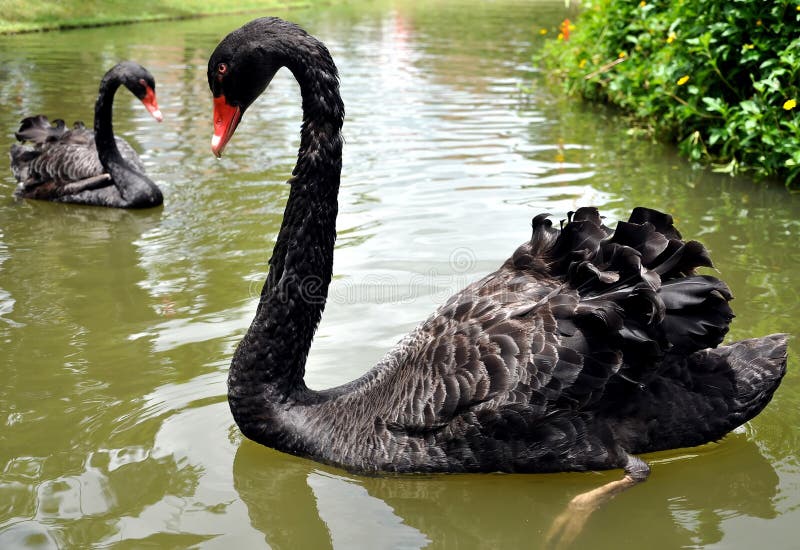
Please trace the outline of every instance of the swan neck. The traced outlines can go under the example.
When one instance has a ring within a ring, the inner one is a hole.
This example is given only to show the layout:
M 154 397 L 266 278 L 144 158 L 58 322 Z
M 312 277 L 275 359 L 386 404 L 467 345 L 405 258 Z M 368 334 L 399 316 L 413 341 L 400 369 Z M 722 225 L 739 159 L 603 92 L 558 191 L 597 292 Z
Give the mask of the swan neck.
M 115 206 L 130 208 L 139 208 L 155 206 L 163 203 L 163 196 L 157 185 L 138 169 L 121 154 L 118 148 L 112 125 L 114 96 L 121 83 L 115 68 L 105 75 L 101 82 L 95 108 L 94 128 L 95 136 L 95 144 L 100 162 L 105 172 L 111 175 L 112 180 L 119 193 L 119 201 Z
M 108 169 L 108 164 L 113 161 L 122 161 L 122 157 L 116 144 L 112 123 L 113 113 L 113 103 L 115 94 L 120 85 L 119 81 L 113 73 L 107 75 L 102 79 L 95 107 L 94 128 L 96 145 L 101 164 Z
M 341 129 L 344 115 L 335 65 L 328 54 L 326 59 L 311 58 L 288 64 L 299 84 L 303 98 L 303 121 L 297 162 L 290 180 L 291 189 L 279 234 L 270 259 L 270 268 L 261 296 L 255 319 L 235 354 L 229 377 L 229 402 L 241 427 L 248 421 L 237 414 L 237 409 L 252 398 L 283 402 L 309 393 L 303 381 L 306 359 L 326 302 L 332 272 L 342 155 Z

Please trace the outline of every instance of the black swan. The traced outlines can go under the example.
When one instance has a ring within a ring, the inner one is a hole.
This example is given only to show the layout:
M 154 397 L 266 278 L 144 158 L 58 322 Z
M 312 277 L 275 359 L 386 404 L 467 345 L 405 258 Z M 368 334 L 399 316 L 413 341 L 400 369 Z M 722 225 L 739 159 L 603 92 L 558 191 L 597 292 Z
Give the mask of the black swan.
M 25 118 L 15 135 L 20 142 L 31 144 L 12 144 L 10 155 L 12 172 L 19 183 L 15 191 L 17 197 L 90 205 L 123 208 L 146 208 L 163 204 L 162 192 L 144 173 L 144 167 L 135 151 L 127 142 L 114 136 L 112 125 L 112 111 L 114 95 L 121 84 L 140 100 L 158 122 L 163 120 L 156 99 L 154 78 L 145 68 L 135 62 L 125 61 L 117 64 L 105 74 L 100 83 L 99 93 L 95 105 L 94 132 L 87 130 L 81 122 L 76 122 L 70 131 L 66 128 L 63 120 L 57 120 L 51 125 L 46 116 L 41 115 Z
M 532 235 L 497 271 L 461 290 L 396 345 L 372 370 L 351 383 L 318 392 L 304 385 L 305 361 L 325 304 L 332 268 L 343 143 L 341 132 L 344 115 L 337 70 L 325 45 L 295 25 L 276 18 L 259 18 L 228 34 L 213 52 L 208 64 L 208 81 L 214 100 L 212 152 L 219 157 L 250 104 L 263 92 L 281 66 L 289 68 L 301 87 L 303 114 L 300 147 L 284 215 L 255 317 L 234 355 L 228 376 L 228 399 L 234 419 L 245 436 L 263 445 L 358 472 L 548 472 L 623 468 L 625 477 L 588 494 L 588 502 L 600 501 L 647 477 L 650 467 L 635 454 L 702 444 L 719 439 L 766 407 L 785 372 L 787 335 L 779 334 L 718 347 L 732 320 L 729 287 L 714 277 L 695 274 L 695 268 L 712 264 L 705 248 L 697 241 L 683 241 L 669 215 L 639 207 L 613 230 L 604 226 L 596 208 L 580 208 L 559 231 L 544 215 L 534 217 Z

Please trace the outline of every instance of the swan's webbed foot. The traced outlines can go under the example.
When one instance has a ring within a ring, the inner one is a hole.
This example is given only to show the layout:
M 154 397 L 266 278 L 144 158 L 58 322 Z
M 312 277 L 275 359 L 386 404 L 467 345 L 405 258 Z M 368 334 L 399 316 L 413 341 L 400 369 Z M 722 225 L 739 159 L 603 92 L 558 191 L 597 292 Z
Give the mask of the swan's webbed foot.
M 626 454 L 625 476 L 620 480 L 610 482 L 600 487 L 575 496 L 564 510 L 556 517 L 546 535 L 544 547 L 561 549 L 570 547 L 582 530 L 593 512 L 618 494 L 631 487 L 646 480 L 650 472 L 649 466 L 641 458 Z

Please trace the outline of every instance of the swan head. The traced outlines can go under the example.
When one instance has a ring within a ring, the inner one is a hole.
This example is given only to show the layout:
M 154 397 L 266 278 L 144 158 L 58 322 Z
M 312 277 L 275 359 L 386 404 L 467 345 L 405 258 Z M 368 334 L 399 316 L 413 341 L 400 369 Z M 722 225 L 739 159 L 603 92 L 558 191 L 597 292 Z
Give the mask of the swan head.
M 124 86 L 136 97 L 140 100 L 151 115 L 159 122 L 163 121 L 163 116 L 159 108 L 155 91 L 155 80 L 149 71 L 137 63 L 130 61 L 123 61 L 115 66 L 109 73 L 114 72 Z
M 281 67 L 289 65 L 298 45 L 298 40 L 308 36 L 302 29 L 295 25 L 277 18 L 260 18 L 246 24 L 227 35 L 214 50 L 208 62 L 208 83 L 214 99 L 213 121 L 214 133 L 211 143 L 212 151 L 218 158 L 234 133 L 245 111 L 266 88 Z

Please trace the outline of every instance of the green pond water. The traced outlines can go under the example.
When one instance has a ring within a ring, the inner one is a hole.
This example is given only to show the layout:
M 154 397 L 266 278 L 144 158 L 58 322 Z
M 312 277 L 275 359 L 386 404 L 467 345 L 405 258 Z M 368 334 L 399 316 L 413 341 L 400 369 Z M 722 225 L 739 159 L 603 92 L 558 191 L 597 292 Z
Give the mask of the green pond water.
M 117 94 L 114 128 L 140 151 L 148 172 L 165 193 L 164 208 L 133 212 L 15 200 L 7 156 L 0 157 L 0 548 L 540 548 L 548 528 L 574 495 L 620 477 L 621 472 L 543 475 L 450 475 L 365 478 L 267 449 L 242 438 L 227 408 L 225 381 L 231 353 L 250 322 L 280 221 L 299 140 L 300 109 L 297 85 L 285 70 L 247 114 L 220 161 L 210 155 L 211 103 L 205 76 L 207 58 L 221 37 L 254 15 L 224 17 L 0 37 L 0 95 L 6 149 L 21 118 L 33 114 L 90 121 L 101 74 L 121 59 L 135 59 L 152 71 L 165 120 L 159 126 L 128 92 Z M 611 222 L 640 204 L 672 212 L 684 236 L 704 241 L 736 297 L 731 340 L 781 331 L 798 333 L 800 199 L 775 182 L 765 184 L 694 169 L 667 147 L 629 137 L 619 118 L 547 91 L 529 59 L 541 41 L 539 28 L 552 29 L 568 14 L 562 3 L 499 2 L 360 3 L 278 14 L 299 23 L 326 42 L 339 66 L 348 118 L 332 295 L 309 358 L 307 381 L 314 389 L 339 384 L 365 373 L 401 336 L 458 288 L 493 270 L 529 235 L 531 217 L 546 210 L 558 220 L 580 205 L 597 205 Z M 716 444 L 644 456 L 653 465 L 650 480 L 613 500 L 590 517 L 574 548 L 798 548 L 800 531 L 800 380 L 797 355 L 790 350 L 790 371 L 772 403 L 761 415 Z

